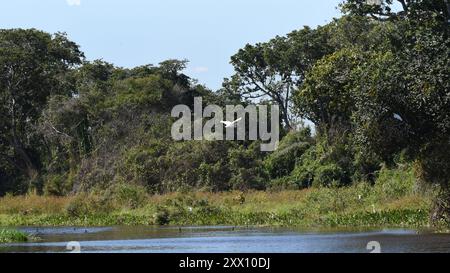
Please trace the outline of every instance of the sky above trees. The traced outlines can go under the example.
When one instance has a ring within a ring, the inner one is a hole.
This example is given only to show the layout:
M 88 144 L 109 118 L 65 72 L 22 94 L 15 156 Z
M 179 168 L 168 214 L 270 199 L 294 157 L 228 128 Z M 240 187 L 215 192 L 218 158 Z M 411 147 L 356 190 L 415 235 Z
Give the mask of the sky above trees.
M 224 77 L 228 77 L 234 72 L 229 58 L 247 43 L 263 42 L 277 35 L 282 35 L 306 25 L 313 26 L 322 25 L 339 16 L 337 6 L 342 0 L 322 0 L 318 1 L 308 0 L 230 0 L 222 1 L 200 0 L 121 0 L 117 1 L 95 0 L 16 0 L 3 2 L 0 11 L 0 28 L 35 28 L 52 33 L 60 31 L 67 32 L 69 38 L 77 42 L 85 53 L 88 60 L 102 58 L 119 66 L 128 67 L 151 63 L 156 65 L 161 61 L 173 58 L 191 60 L 186 72 L 213 90 L 220 87 Z

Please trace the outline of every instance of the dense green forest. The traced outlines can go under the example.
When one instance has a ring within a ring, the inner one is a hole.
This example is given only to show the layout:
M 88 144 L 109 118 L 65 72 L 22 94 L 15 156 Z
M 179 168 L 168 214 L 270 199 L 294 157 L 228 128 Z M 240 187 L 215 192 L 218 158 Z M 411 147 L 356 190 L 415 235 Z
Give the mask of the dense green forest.
M 450 217 L 450 69 L 449 6 L 446 0 L 384 0 L 382 5 L 368 5 L 364 0 L 348 0 L 341 4 L 342 16 L 325 25 L 315 28 L 305 27 L 263 43 L 246 45 L 230 58 L 236 74 L 224 81 L 221 90 L 211 90 L 183 73 L 187 60 L 168 60 L 156 65 L 145 65 L 133 68 L 121 68 L 102 60 L 87 61 L 77 44 L 69 40 L 64 33 L 49 34 L 35 29 L 1 29 L 0 37 L 0 196 L 7 194 L 19 195 L 32 192 L 45 195 L 66 196 L 97 190 L 106 190 L 115 185 L 127 184 L 141 186 L 149 193 L 167 193 L 176 191 L 289 190 L 316 187 L 344 187 L 364 182 L 372 185 L 382 169 L 410 168 L 422 184 L 439 187 L 440 192 L 433 210 L 434 218 Z M 279 104 L 282 133 L 279 149 L 270 153 L 260 152 L 258 141 L 174 141 L 171 137 L 171 109 L 178 104 L 193 105 L 193 97 L 203 97 L 204 105 L 253 104 L 257 98 L 266 104 Z M 312 130 L 301 121 L 308 120 L 315 124 Z

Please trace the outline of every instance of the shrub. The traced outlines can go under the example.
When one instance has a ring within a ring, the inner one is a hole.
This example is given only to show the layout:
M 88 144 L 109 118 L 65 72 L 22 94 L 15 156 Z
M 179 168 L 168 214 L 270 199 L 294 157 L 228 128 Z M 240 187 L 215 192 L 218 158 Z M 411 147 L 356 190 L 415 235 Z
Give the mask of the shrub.
M 55 175 L 50 175 L 48 176 L 44 185 L 44 194 L 46 195 L 59 196 L 63 196 L 70 192 L 72 184 L 68 183 L 68 180 L 66 175 L 65 175 L 53 174 Z
M 291 176 L 291 177 L 296 185 L 301 188 L 306 188 L 312 186 L 314 179 L 314 169 L 311 168 L 311 166 L 306 165 L 300 165 L 295 168 Z
M 233 190 L 247 190 L 252 189 L 263 190 L 267 187 L 268 176 L 266 171 L 263 166 L 262 157 L 259 148 L 258 142 L 255 142 L 247 148 L 240 146 L 233 148 L 228 151 L 228 156 L 229 168 L 232 173 L 230 183 Z
M 294 190 L 299 190 L 299 186 L 291 176 L 286 176 L 280 178 L 271 180 L 269 185 L 269 189 L 272 191 Z
M 154 218 L 155 224 L 160 225 L 167 225 L 170 221 L 170 215 L 169 210 L 165 207 L 158 206 L 157 209 L 156 213 L 154 214 Z
M 128 208 L 133 209 L 139 208 L 143 206 L 147 197 L 147 193 L 145 188 L 141 186 L 130 184 L 122 183 L 118 183 L 112 187 L 110 195 L 111 195 L 113 201 L 115 206 L 119 206 Z
M 329 165 L 319 166 L 315 171 L 314 177 L 314 181 L 313 185 L 316 186 L 329 186 L 335 181 L 339 185 L 341 185 L 344 178 L 344 172 L 340 167 L 335 164 L 327 164 Z
M 374 189 L 380 197 L 387 199 L 395 199 L 412 193 L 414 189 L 416 182 L 416 178 L 413 170 L 411 166 L 407 165 L 394 169 L 389 169 L 384 167 L 379 171 L 378 176 L 376 180 Z
M 1 229 L 0 227 L 0 243 L 5 243 L 20 242 L 24 242 L 28 241 L 29 238 L 28 235 L 22 232 L 16 230 L 6 229 Z
M 110 212 L 114 210 L 113 200 L 105 194 L 101 195 L 94 192 L 90 194 L 84 193 L 78 194 L 75 198 L 71 200 L 66 207 L 66 212 L 68 216 L 73 217 L 80 217 L 88 215 L 97 214 L 105 214 Z
M 153 190 L 158 191 L 160 186 L 159 186 L 161 175 L 161 169 L 159 157 L 161 157 L 166 153 L 166 148 L 162 142 L 153 141 L 146 147 L 135 147 L 127 151 L 124 155 L 124 162 L 120 163 L 121 168 L 120 169 L 123 176 L 128 181 L 132 181 L 139 184 L 144 185 Z
M 314 178 L 315 171 L 319 165 L 317 158 L 316 146 L 313 146 L 304 153 L 301 158 L 299 163 L 292 172 L 291 176 L 293 180 L 300 188 L 304 188 L 312 186 Z
M 88 208 L 86 202 L 86 200 L 79 195 L 75 198 L 67 205 L 66 209 L 66 213 L 71 217 L 77 217 L 88 214 Z
M 270 154 L 264 161 L 264 165 L 271 178 L 278 178 L 290 175 L 293 170 L 303 154 L 310 148 L 312 141 L 309 127 L 297 132 L 292 132 L 285 136 L 281 141 L 277 150 Z

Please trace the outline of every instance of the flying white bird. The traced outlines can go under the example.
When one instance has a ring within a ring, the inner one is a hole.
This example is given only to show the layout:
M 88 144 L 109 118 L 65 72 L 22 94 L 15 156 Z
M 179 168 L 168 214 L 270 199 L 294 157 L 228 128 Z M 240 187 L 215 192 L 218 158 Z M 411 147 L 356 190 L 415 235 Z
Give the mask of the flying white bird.
M 238 119 L 232 122 L 228 121 L 219 121 L 226 126 L 225 127 L 225 128 L 229 128 L 232 127 L 239 122 L 242 118 L 238 118 Z
M 403 121 L 402 117 L 398 114 L 394 113 L 394 115 L 393 115 L 395 119 L 396 119 L 403 122 Z

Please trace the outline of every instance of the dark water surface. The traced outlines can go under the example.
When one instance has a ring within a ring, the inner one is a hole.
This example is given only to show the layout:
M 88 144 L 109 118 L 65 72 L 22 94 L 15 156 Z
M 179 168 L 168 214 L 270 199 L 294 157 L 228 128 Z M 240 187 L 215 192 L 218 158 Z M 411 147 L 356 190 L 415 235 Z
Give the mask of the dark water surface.
M 63 228 L 20 228 L 20 230 L 37 235 L 41 240 L 36 242 L 0 245 L 0 252 L 70 252 L 67 247 L 68 242 L 76 241 L 75 246 L 79 243 L 81 252 L 166 253 L 249 253 L 340 253 L 344 252 L 359 253 L 369 253 L 374 248 L 368 247 L 369 242 L 382 252 L 406 253 L 415 252 L 450 252 L 450 234 L 437 234 L 426 231 L 384 229 L 360 231 L 338 230 L 305 230 L 276 228 L 245 228 L 223 227 L 124 227 L 82 228 L 67 227 Z

